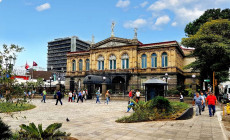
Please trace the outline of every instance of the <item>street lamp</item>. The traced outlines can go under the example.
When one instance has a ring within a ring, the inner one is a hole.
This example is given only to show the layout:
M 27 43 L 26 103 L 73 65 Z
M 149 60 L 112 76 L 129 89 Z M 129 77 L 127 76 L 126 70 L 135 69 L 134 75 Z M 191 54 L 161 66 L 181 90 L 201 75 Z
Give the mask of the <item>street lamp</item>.
M 192 89 L 196 89 L 194 88 L 193 87 L 194 83 L 195 85 L 195 81 L 196 75 L 194 73 L 192 76 L 193 80 Z
M 50 94 L 52 94 L 51 91 L 51 83 L 52 77 L 50 77 Z

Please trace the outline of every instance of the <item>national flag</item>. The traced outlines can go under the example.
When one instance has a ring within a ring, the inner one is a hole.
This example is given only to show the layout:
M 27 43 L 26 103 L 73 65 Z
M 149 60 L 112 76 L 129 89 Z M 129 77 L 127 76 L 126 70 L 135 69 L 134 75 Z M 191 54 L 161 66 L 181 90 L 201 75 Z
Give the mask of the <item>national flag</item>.
M 29 66 L 26 61 L 25 69 L 27 70 L 29 67 Z
M 37 66 L 37 63 L 33 61 L 33 66 Z

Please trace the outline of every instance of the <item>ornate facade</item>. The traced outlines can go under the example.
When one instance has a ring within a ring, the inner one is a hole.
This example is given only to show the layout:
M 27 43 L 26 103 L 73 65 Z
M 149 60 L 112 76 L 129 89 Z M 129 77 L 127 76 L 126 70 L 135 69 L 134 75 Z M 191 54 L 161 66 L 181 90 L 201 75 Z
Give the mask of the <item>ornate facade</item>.
M 151 78 L 164 79 L 166 72 L 168 75 L 167 79 L 169 89 L 176 88 L 177 85 L 184 85 L 186 79 L 191 79 L 191 75 L 194 74 L 189 71 L 184 71 L 183 69 L 184 65 L 193 60 L 185 56 L 184 52 L 176 41 L 170 41 L 157 43 L 147 44 L 143 44 L 136 39 L 127 39 L 115 37 L 111 37 L 106 39 L 95 44 L 91 45 L 90 49 L 86 51 L 76 52 L 69 52 L 67 55 L 67 62 L 66 85 L 66 89 L 72 90 L 85 88 L 102 89 L 103 85 L 102 83 L 84 84 L 87 75 L 97 76 L 101 76 L 102 79 L 110 81 L 106 83 L 106 89 L 111 89 L 113 93 L 125 94 L 131 89 L 144 89 L 142 83 Z M 91 92 L 95 92 L 92 89 Z

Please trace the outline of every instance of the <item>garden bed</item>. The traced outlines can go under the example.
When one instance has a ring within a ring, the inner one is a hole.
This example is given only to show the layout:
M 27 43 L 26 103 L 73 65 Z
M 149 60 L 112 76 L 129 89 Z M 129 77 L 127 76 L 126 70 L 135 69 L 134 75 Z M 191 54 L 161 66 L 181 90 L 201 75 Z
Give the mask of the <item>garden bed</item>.
M 162 97 L 157 97 L 147 102 L 140 101 L 137 105 L 137 103 L 133 101 L 135 104 L 134 108 L 133 106 L 134 113 L 133 113 L 129 116 L 125 116 L 117 120 L 116 121 L 116 122 L 125 123 L 140 122 L 147 121 L 166 120 L 174 120 L 180 116 L 190 107 L 189 104 L 182 102 L 169 102 L 166 98 Z
M 35 108 L 36 106 L 31 104 L 25 103 L 19 103 L 21 104 L 17 103 L 3 102 L 0 102 L 0 113 L 4 113 L 15 112 L 29 110 Z

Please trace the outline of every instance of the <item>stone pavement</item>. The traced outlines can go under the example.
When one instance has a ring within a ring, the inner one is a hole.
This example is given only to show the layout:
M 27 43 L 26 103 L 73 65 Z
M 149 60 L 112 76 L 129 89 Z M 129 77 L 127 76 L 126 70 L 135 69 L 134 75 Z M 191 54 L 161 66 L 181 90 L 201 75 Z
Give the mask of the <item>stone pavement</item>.
M 133 139 L 138 140 L 142 139 L 149 140 L 219 140 L 225 140 L 225 136 L 222 132 L 221 126 L 216 115 L 213 117 L 208 117 L 208 111 L 203 112 L 201 116 L 195 116 L 189 120 L 163 121 L 158 121 L 135 123 L 116 123 L 115 120 L 123 116 L 129 115 L 132 113 L 125 113 L 127 106 L 127 101 L 111 101 L 107 106 L 102 100 L 100 104 L 96 104 L 94 100 L 87 100 L 85 103 L 67 102 L 67 98 L 65 97 L 63 107 L 59 104 L 56 106 L 54 105 L 56 100 L 52 99 L 48 99 L 46 103 L 41 103 L 40 99 L 35 99 L 31 102 L 36 105 L 36 108 L 28 111 L 24 111 L 20 113 L 13 113 L 13 119 L 10 114 L 0 113 L 0 117 L 2 117 L 4 122 L 11 126 L 12 130 L 17 130 L 20 128 L 18 126 L 23 123 L 27 124 L 30 122 L 34 122 L 37 126 L 37 124 L 42 123 L 43 127 L 47 127 L 49 124 L 57 122 L 63 123 L 62 130 L 66 131 L 67 133 L 71 133 L 71 136 L 79 139 L 80 140 L 113 140 L 117 139 L 124 140 L 129 140 Z M 70 122 L 66 122 L 67 117 L 69 118 Z M 22 117 L 26 116 L 26 118 Z

